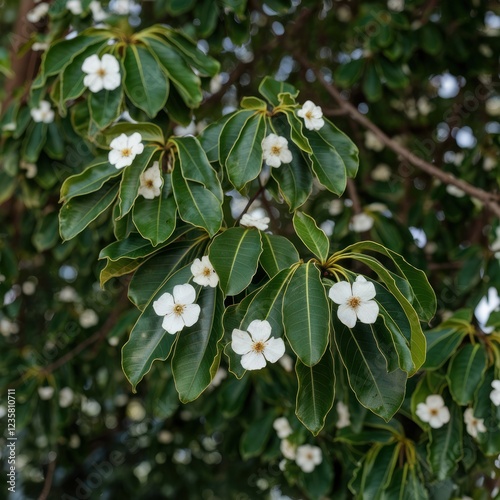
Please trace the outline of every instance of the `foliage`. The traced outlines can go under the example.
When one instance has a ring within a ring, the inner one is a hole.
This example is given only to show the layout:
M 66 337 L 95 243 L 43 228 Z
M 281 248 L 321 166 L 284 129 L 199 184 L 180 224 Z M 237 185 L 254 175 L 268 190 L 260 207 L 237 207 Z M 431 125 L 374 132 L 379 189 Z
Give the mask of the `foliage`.
M 19 56 L 0 57 L 0 76 L 6 83 L 0 128 L 2 231 L 0 242 L 0 290 L 5 297 L 0 317 L 4 348 L 2 387 L 16 389 L 16 430 L 18 434 L 18 489 L 25 498 L 93 495 L 175 498 L 281 498 L 281 491 L 294 498 L 490 498 L 498 491 L 495 459 L 500 453 L 500 415 L 491 383 L 500 378 L 500 336 L 497 303 L 488 309 L 485 297 L 495 295 L 500 283 L 497 180 L 498 102 L 494 53 L 498 53 L 498 19 L 488 2 L 316 2 L 204 0 L 200 1 L 110 2 L 100 23 L 94 2 L 83 0 L 77 15 L 64 0 L 55 0 L 38 23 L 25 23 Z M 273 339 L 284 339 L 286 356 L 260 370 L 245 370 L 233 346 L 234 331 L 251 332 L 254 320 L 269 322 Z M 196 323 L 172 335 L 165 329 L 155 303 L 184 283 L 193 285 L 200 312 Z M 116 57 L 121 84 L 91 92 L 82 64 L 93 55 Z M 450 417 L 438 427 L 420 418 L 431 395 L 440 395 Z M 193 275 L 192 262 L 208 255 L 219 285 L 202 286 Z M 341 281 L 357 301 L 355 290 L 372 290 L 360 304 L 336 299 Z M 303 117 L 308 99 L 323 107 L 321 125 Z M 117 145 L 116 139 L 140 133 L 138 153 Z M 321 457 L 309 470 L 306 454 L 308 444 L 319 448 Z M 357 311 L 354 327 L 343 320 L 342 307 Z M 374 321 L 362 317 L 365 302 L 378 311 Z M 29 54 L 35 62 L 21 71 L 21 54 Z M 158 171 L 158 187 L 144 181 Z M 24 79 L 16 89 L 10 83 L 24 71 Z M 292 427 L 280 435 L 280 417 Z M 5 6 L 5 23 L 17 5 Z M 43 115 L 44 101 L 55 113 Z M 447 85 L 456 85 L 455 95 L 447 94 Z M 20 9 L 36 8 L 27 1 Z

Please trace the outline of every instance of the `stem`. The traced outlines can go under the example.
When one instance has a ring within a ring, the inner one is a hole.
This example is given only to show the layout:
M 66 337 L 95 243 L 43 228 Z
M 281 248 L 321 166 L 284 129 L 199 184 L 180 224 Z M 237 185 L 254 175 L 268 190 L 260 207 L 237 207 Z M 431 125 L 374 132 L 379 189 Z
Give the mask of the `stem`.
M 242 217 L 248 210 L 252 204 L 265 189 L 265 188 L 266 187 L 261 184 L 259 188 L 249 200 L 248 202 L 239 216 L 236 220 L 234 226 L 236 226 Z M 259 181 L 260 183 L 260 178 Z

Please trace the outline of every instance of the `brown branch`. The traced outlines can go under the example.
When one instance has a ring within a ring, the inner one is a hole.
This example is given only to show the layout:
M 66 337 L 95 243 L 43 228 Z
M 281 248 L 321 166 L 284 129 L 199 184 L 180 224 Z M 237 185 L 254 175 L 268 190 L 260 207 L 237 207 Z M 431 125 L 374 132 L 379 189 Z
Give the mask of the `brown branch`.
M 457 178 L 451 174 L 443 171 L 434 165 L 417 156 L 406 148 L 389 137 L 376 125 L 372 121 L 362 114 L 350 103 L 344 100 L 337 88 L 329 82 L 326 79 L 320 70 L 311 66 L 307 59 L 300 54 L 295 54 L 296 59 L 305 67 L 312 70 L 325 89 L 337 102 L 342 110 L 343 108 L 349 116 L 365 128 L 371 131 L 388 147 L 404 159 L 414 166 L 447 184 L 454 185 L 469 195 L 479 200 L 498 217 L 500 217 L 500 206 L 497 202 L 500 198 L 498 194 L 488 192 L 476 187 L 461 179 Z
M 347 180 L 347 189 L 349 198 L 350 198 L 353 203 L 353 210 L 355 214 L 358 214 L 362 212 L 362 207 L 356 187 L 354 182 L 353 179 L 349 178 Z
M 56 461 L 55 459 L 49 462 L 45 479 L 44 486 L 38 500 L 46 500 L 49 496 L 49 495 L 51 488 L 56 465 Z

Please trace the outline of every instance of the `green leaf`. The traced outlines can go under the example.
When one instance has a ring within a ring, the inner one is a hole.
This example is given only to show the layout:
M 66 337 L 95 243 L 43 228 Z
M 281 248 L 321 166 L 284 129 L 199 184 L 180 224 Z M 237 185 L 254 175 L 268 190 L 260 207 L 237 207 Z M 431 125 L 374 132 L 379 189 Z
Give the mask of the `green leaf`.
M 65 156 L 65 147 L 63 138 L 61 134 L 61 130 L 55 122 L 48 124 L 46 141 L 44 146 L 44 150 L 50 158 L 62 160 Z
M 335 73 L 335 81 L 342 87 L 347 88 L 351 87 L 360 79 L 363 69 L 365 61 L 363 58 L 352 60 L 338 67 L 337 71 Z
M 150 299 L 171 275 L 181 268 L 189 264 L 190 265 L 195 258 L 203 255 L 203 251 L 206 243 L 205 239 L 199 237 L 196 230 L 187 234 L 185 238 L 168 245 L 166 251 L 158 252 L 141 265 L 134 274 L 129 285 L 128 296 L 131 301 L 142 311 L 145 307 Z M 140 238 L 142 242 L 147 244 L 150 254 L 155 250 L 149 243 Z M 147 253 L 146 249 L 143 253 Z
M 161 195 L 151 200 L 140 196 L 136 199 L 133 209 L 133 220 L 134 224 L 142 236 L 150 241 L 153 246 L 155 246 L 166 241 L 172 234 L 176 225 L 176 217 L 177 209 L 174 197 L 171 193 L 171 187 L 167 179 L 164 179 L 164 184 L 162 188 Z
M 296 145 L 303 151 L 307 153 L 312 153 L 313 151 L 309 142 L 307 138 L 304 134 L 304 129 L 302 120 L 297 117 L 294 110 L 285 110 L 286 117 L 290 128 L 290 135 L 292 142 Z
M 260 264 L 271 279 L 274 276 L 280 271 L 291 266 L 299 261 L 299 255 L 293 244 L 285 237 L 276 235 L 272 235 L 265 233 L 261 233 L 263 250 L 260 259 Z
M 327 349 L 320 361 L 315 365 L 311 367 L 305 365 L 298 359 L 295 367 L 298 383 L 298 389 L 296 403 L 296 414 L 298 419 L 316 436 L 324 426 L 326 417 L 333 405 L 335 393 L 335 377 L 333 365 L 333 358 L 331 352 Z
M 256 114 L 253 110 L 244 110 L 242 111 L 238 111 L 228 117 L 220 132 L 219 143 L 219 151 L 218 158 L 221 163 L 225 164 L 229 155 L 241 132 L 247 120 Z
M 152 36 L 148 36 L 147 41 L 150 48 L 167 74 L 172 83 L 175 87 L 186 104 L 192 108 L 198 107 L 203 98 L 199 79 L 178 52 L 159 38 Z
M 428 463 L 430 464 L 433 473 L 438 480 L 444 480 L 452 475 L 463 455 L 462 437 L 463 417 L 461 409 L 450 401 L 447 401 L 447 405 L 450 411 L 450 421 L 438 429 L 430 429 L 430 440 L 427 446 Z
M 157 152 L 157 146 L 146 145 L 142 153 L 136 156 L 132 164 L 132 165 L 125 167 L 120 186 L 119 201 L 120 199 L 120 217 L 125 216 L 132 208 L 138 196 L 138 192 L 140 185 L 140 177 L 143 172 L 150 164 L 153 159 L 154 154 Z
M 329 327 L 330 309 L 319 271 L 311 261 L 297 267 L 290 280 L 285 293 L 283 305 L 283 322 L 286 336 L 292 348 L 304 365 L 313 366 L 319 362 L 326 350 L 329 338 Z
M 98 144 L 103 147 L 108 148 L 113 139 L 124 133 L 130 135 L 135 132 L 140 133 L 143 141 L 148 142 L 156 142 L 162 144 L 164 143 L 163 133 L 160 127 L 152 123 L 137 123 L 119 122 L 110 127 L 105 130 L 99 136 L 95 137 Z
M 184 179 L 180 165 L 174 167 L 172 174 L 172 182 L 173 190 L 179 214 L 182 220 L 197 227 L 203 228 L 212 236 L 218 232 L 222 224 L 223 217 L 221 203 L 215 194 L 205 188 L 202 184 Z
M 110 164 L 106 158 L 98 158 L 92 163 L 82 172 L 67 178 L 64 182 L 61 188 L 60 201 L 67 201 L 74 197 L 88 194 L 99 190 L 108 180 L 121 174 L 121 170 Z
M 425 332 L 427 343 L 427 353 L 425 362 L 422 367 L 427 370 L 434 370 L 440 368 L 452 355 L 461 344 L 467 333 L 467 329 L 458 327 L 453 327 L 443 328 L 444 325 L 440 325 L 438 328 Z
M 166 8 L 167 12 L 173 16 L 178 16 L 192 9 L 196 3 L 196 0 L 166 0 Z
M 392 89 L 401 89 L 407 87 L 409 84 L 409 78 L 405 74 L 402 69 L 400 65 L 387 60 L 383 58 L 378 58 L 375 63 L 378 71 L 381 77 L 385 79 L 387 86 Z
M 189 136 L 177 138 L 171 138 L 170 141 L 176 145 L 180 166 L 184 179 L 197 182 L 204 186 L 222 202 L 223 200 L 223 192 L 216 172 L 211 165 L 207 157 L 198 140 L 195 137 Z
M 262 167 L 262 149 L 261 144 L 266 134 L 266 120 L 262 114 L 254 114 L 248 118 L 241 130 L 226 160 L 225 164 L 229 180 L 236 189 L 240 190 L 249 182 L 257 177 L 261 171 Z
M 220 70 L 220 63 L 215 59 L 205 54 L 197 47 L 196 42 L 187 36 L 183 31 L 170 29 L 165 34 L 166 38 L 174 45 L 177 47 L 189 64 L 191 66 L 197 70 L 202 76 L 215 76 Z
M 475 392 L 483 377 L 487 362 L 487 358 L 485 350 L 481 344 L 474 344 L 476 345 L 467 344 L 460 349 L 453 357 L 449 366 L 447 376 L 450 391 L 456 403 L 463 406 L 472 402 Z
M 242 435 L 240 443 L 240 451 L 243 461 L 253 457 L 257 457 L 261 455 L 265 449 L 266 444 L 272 433 L 275 416 L 272 411 L 269 411 L 261 417 L 253 420 L 248 428 Z
M 220 286 L 226 295 L 236 295 L 245 289 L 250 283 L 257 269 L 258 262 L 262 249 L 260 231 L 253 229 L 246 229 L 239 227 L 233 227 L 225 231 L 214 239 L 211 244 L 209 250 L 209 258 L 220 279 Z
M 267 103 L 263 100 L 257 97 L 251 96 L 244 96 L 240 103 L 241 108 L 246 109 L 252 110 L 267 111 Z
M 442 52 L 443 48 L 443 41 L 441 33 L 438 27 L 433 23 L 427 23 L 419 30 L 420 40 L 421 46 L 424 51 L 431 55 L 436 56 Z
M 386 361 L 384 357 L 377 347 L 373 334 L 372 325 L 368 325 L 358 322 L 353 329 L 348 328 L 338 320 L 336 314 L 333 314 L 334 337 L 337 348 L 348 375 L 349 384 L 361 404 L 388 422 L 399 408 L 404 400 L 407 376 L 405 372 L 398 369 L 390 373 L 387 372 Z
M 382 84 L 379 76 L 373 63 L 368 63 L 366 69 L 362 86 L 363 92 L 369 102 L 375 102 L 379 101 L 382 97 Z
M 305 245 L 313 254 L 319 258 L 321 262 L 325 262 L 328 258 L 330 245 L 329 240 L 325 233 L 317 226 L 315 220 L 307 214 L 298 211 L 294 214 L 293 221 L 294 228 L 298 236 Z
M 226 115 L 221 119 L 212 123 L 205 128 L 202 133 L 200 137 L 198 138 L 201 145 L 206 154 L 208 159 L 211 163 L 219 161 L 219 139 L 222 130 L 227 121 L 232 115 Z
M 173 335 L 166 332 L 162 327 L 163 317 L 157 315 L 153 308 L 153 302 L 166 292 L 171 293 L 175 285 L 187 283 L 191 277 L 191 272 L 188 265 L 175 273 L 162 285 L 150 299 L 141 315 L 131 331 L 129 339 L 122 349 L 122 367 L 126 377 L 131 384 L 135 393 L 137 385 L 150 370 L 155 360 L 166 360 L 170 353 L 177 337 L 186 331 Z
M 114 90 L 102 90 L 96 93 L 91 93 L 89 101 L 89 110 L 92 121 L 96 124 L 99 129 L 104 129 L 118 118 L 121 113 L 122 93 L 122 88 L 121 86 Z
M 145 240 L 142 236 L 136 233 L 132 233 L 125 239 L 114 242 L 102 249 L 99 255 L 99 259 L 103 259 L 105 258 L 112 261 L 115 261 L 126 258 L 132 260 L 146 257 L 154 253 L 156 249 L 152 246 L 150 242 Z
M 223 335 L 222 320 L 222 315 L 224 311 L 224 303 L 222 294 L 218 288 L 205 287 L 201 290 L 196 302 L 201 308 L 200 318 L 195 325 L 182 331 L 179 336 L 172 359 L 172 371 L 181 402 L 186 403 L 194 400 L 208 387 L 216 372 L 219 364 L 219 353 L 218 344 Z
M 116 261 L 107 260 L 105 267 L 100 271 L 100 286 L 104 287 L 105 283 L 111 279 L 115 277 L 119 277 L 130 273 L 136 270 L 141 264 L 142 260 L 120 259 Z
M 47 214 L 38 221 L 36 231 L 33 235 L 32 240 L 33 244 L 39 253 L 54 247 L 60 240 L 58 219 L 57 212 L 54 211 Z
M 87 35 L 81 34 L 74 38 L 60 41 L 52 45 L 44 55 L 41 66 L 42 79 L 39 83 L 40 88 L 44 84 L 47 77 L 53 75 L 60 73 L 75 57 L 89 46 L 94 44 L 109 37 L 108 32 L 103 31 L 96 33 L 94 29 L 94 35 Z
M 47 124 L 33 122 L 31 126 L 29 126 L 22 146 L 22 155 L 25 161 L 31 163 L 36 163 L 39 157 L 41 151 L 45 143 L 47 132 Z
M 119 184 L 116 182 L 110 181 L 97 191 L 87 195 L 74 198 L 66 202 L 61 209 L 59 214 L 60 230 L 61 236 L 64 241 L 71 239 L 82 231 L 112 204 L 118 194 Z
M 292 95 L 292 97 L 296 98 L 298 94 L 297 89 L 290 84 L 285 82 L 275 80 L 267 75 L 262 81 L 259 86 L 258 90 L 260 94 L 268 100 L 271 104 L 278 107 L 280 103 L 279 98 L 279 93 L 288 93 Z
M 128 45 L 126 49 L 125 58 L 123 63 L 125 71 L 125 76 L 123 80 L 126 93 L 134 105 L 143 110 L 149 117 L 154 118 L 166 103 L 169 91 L 169 82 L 160 66 L 155 58 L 147 49 L 136 45 Z

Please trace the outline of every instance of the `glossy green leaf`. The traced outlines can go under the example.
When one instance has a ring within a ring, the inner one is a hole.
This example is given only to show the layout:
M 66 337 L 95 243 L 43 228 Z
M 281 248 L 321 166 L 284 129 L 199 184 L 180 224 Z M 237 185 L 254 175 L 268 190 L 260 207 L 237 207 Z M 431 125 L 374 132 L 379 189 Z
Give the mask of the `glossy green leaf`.
M 260 231 L 253 229 L 246 229 L 239 227 L 233 227 L 225 231 L 214 239 L 210 245 L 209 254 L 210 260 L 220 279 L 220 286 L 226 295 L 236 295 L 245 289 L 250 283 L 257 269 L 258 262 L 262 249 Z
M 157 315 L 153 308 L 153 302 L 166 292 L 171 293 L 175 285 L 187 283 L 192 275 L 188 266 L 181 269 L 171 276 L 156 292 L 151 298 L 132 330 L 129 339 L 122 349 L 122 367 L 126 377 L 132 386 L 134 393 L 137 385 L 150 370 L 155 360 L 166 360 L 170 353 L 178 336 L 186 332 L 182 331 L 178 334 L 169 334 L 162 327 L 162 317 Z
M 154 36 L 148 36 L 147 41 L 150 48 L 167 74 L 173 85 L 174 85 L 184 101 L 191 108 L 197 107 L 201 102 L 203 98 L 200 85 L 200 79 L 194 73 L 178 52 L 159 38 Z
M 329 328 L 330 308 L 321 279 L 320 272 L 312 262 L 308 262 L 297 267 L 290 280 L 285 293 L 283 305 L 283 322 L 286 336 L 292 348 L 303 364 L 310 367 L 319 362 L 326 350 L 329 339 Z
M 212 123 L 205 128 L 199 138 L 199 141 L 202 147 L 206 154 L 208 159 L 211 163 L 219 161 L 219 138 L 222 130 L 225 124 L 232 115 L 226 115 L 221 119 Z
M 266 134 L 266 122 L 264 116 L 260 114 L 255 114 L 246 121 L 226 160 L 225 164 L 229 180 L 236 189 L 240 190 L 249 182 L 257 177 L 261 171 L 262 167 L 262 149 L 261 144 Z
M 474 394 L 482 379 L 485 371 L 487 358 L 485 350 L 481 343 L 476 345 L 467 344 L 460 349 L 453 357 L 449 366 L 447 375 L 450 391 L 455 401 L 460 405 L 466 405 L 472 402 Z
M 236 142 L 247 120 L 248 120 L 256 113 L 252 110 L 242 110 L 244 111 L 239 111 L 229 116 L 222 129 L 220 132 L 219 143 L 219 152 L 218 156 L 219 160 L 222 164 L 225 164 L 230 154 L 231 150 Z
M 363 58 L 352 60 L 344 64 L 340 65 L 335 73 L 335 81 L 342 87 L 346 88 L 351 87 L 358 81 L 361 76 L 365 62 Z
M 257 97 L 251 96 L 244 96 L 240 103 L 241 108 L 245 109 L 254 110 L 267 111 L 267 103 L 263 100 Z
M 96 93 L 91 93 L 89 100 L 89 108 L 91 119 L 99 129 L 104 129 L 118 118 L 122 111 L 121 107 L 122 99 L 122 88 L 121 86 L 114 90 L 102 90 Z
M 260 264 L 271 279 L 274 276 L 280 271 L 291 266 L 299 261 L 299 255 L 293 244 L 286 238 L 281 236 L 262 233 L 262 245 L 263 249 L 260 258 Z
M 290 128 L 290 135 L 292 142 L 296 145 L 303 151 L 307 153 L 312 153 L 313 151 L 309 142 L 307 138 L 304 133 L 303 120 L 296 116 L 294 110 L 286 110 L 285 114 Z
M 44 150 L 50 158 L 60 160 L 64 159 L 65 155 L 65 146 L 62 134 L 57 124 L 53 122 L 53 123 L 48 124 L 47 131 L 46 141 L 44 146 Z
M 84 196 L 80 196 L 72 199 L 65 203 L 61 209 L 59 214 L 60 230 L 61 237 L 65 241 L 74 237 L 82 231 L 112 204 L 118 194 L 119 184 L 116 182 L 110 181 L 97 191 Z
M 440 368 L 452 355 L 461 344 L 467 333 L 467 329 L 456 327 L 442 327 L 445 325 L 440 325 L 438 328 L 425 332 L 427 343 L 427 353 L 425 362 L 423 368 L 427 370 L 434 370 Z
M 205 188 L 202 184 L 184 179 L 181 168 L 178 165 L 174 167 L 172 174 L 172 182 L 173 190 L 180 218 L 186 222 L 204 229 L 212 236 L 218 232 L 222 224 L 222 219 L 223 215 L 220 200 L 212 192 Z
M 136 156 L 131 166 L 125 166 L 120 186 L 119 201 L 120 199 L 120 217 L 125 216 L 132 208 L 138 196 L 138 192 L 140 185 L 140 177 L 144 170 L 149 167 L 157 150 L 157 146 L 146 145 L 142 153 Z
M 206 287 L 201 290 L 196 302 L 201 308 L 200 318 L 195 325 L 182 331 L 176 344 L 172 360 L 172 371 L 176 386 L 181 402 L 185 403 L 195 400 L 208 386 L 215 375 L 219 364 L 219 351 L 218 344 L 223 335 L 222 320 L 224 309 L 223 297 L 221 291 L 217 288 Z
M 108 148 L 113 139 L 122 134 L 130 135 L 135 132 L 141 133 L 142 141 L 164 144 L 163 132 L 159 126 L 152 123 L 144 122 L 146 123 L 137 123 L 119 122 L 104 130 L 100 135 L 96 137 L 96 142 L 103 147 Z
M 176 145 L 180 166 L 184 179 L 197 182 L 204 186 L 222 202 L 223 198 L 223 192 L 216 172 L 211 165 L 206 155 L 199 142 L 195 137 L 189 136 L 169 139 Z
M 450 411 L 450 421 L 438 429 L 430 429 L 430 440 L 427 446 L 428 461 L 431 467 L 432 472 L 438 480 L 443 480 L 449 477 L 456 468 L 463 455 L 463 442 L 462 438 L 463 416 L 460 407 L 447 400 L 447 405 Z
M 324 231 L 319 228 L 313 218 L 302 212 L 296 212 L 293 218 L 293 224 L 297 235 L 306 246 L 315 256 L 319 258 L 321 262 L 325 262 L 328 258 L 330 245 L 329 240 Z
M 240 443 L 240 452 L 243 460 L 247 460 L 250 458 L 260 456 L 263 452 L 268 441 L 273 431 L 273 427 L 272 425 L 276 415 L 270 410 L 261 417 L 253 420 L 249 427 L 242 435 Z
M 382 85 L 381 80 L 379 76 L 373 63 L 369 63 L 366 68 L 362 86 L 363 91 L 366 97 L 369 102 L 374 102 L 379 101 L 382 97 Z
M 300 360 L 297 360 L 295 368 L 298 382 L 298 389 L 296 403 L 296 414 L 298 419 L 316 436 L 324 426 L 326 417 L 333 405 L 335 394 L 335 378 L 333 366 L 333 358 L 331 352 L 327 349 L 320 361 L 312 367 L 304 365 Z
M 333 320 L 335 342 L 342 361 L 347 371 L 350 386 L 361 404 L 387 421 L 391 419 L 403 402 L 405 394 L 407 377 L 406 373 L 398 369 L 390 373 L 387 372 L 386 361 L 384 357 L 377 347 L 373 334 L 372 325 L 368 325 L 358 322 L 353 329 L 348 328 L 339 321 L 335 312 L 332 316 Z
M 278 99 L 280 93 L 288 93 L 297 98 L 298 92 L 291 84 L 281 81 L 277 81 L 267 75 L 262 81 L 259 86 L 259 93 L 269 101 L 272 105 L 277 106 L 280 104 L 279 97 Z
M 109 163 L 107 158 L 99 157 L 82 172 L 67 178 L 64 182 L 61 188 L 60 201 L 67 201 L 76 196 L 80 196 L 94 192 L 98 190 L 110 179 L 122 174 L 122 171 Z
M 36 163 L 38 159 L 45 142 L 47 133 L 47 124 L 33 122 L 31 126 L 28 128 L 22 147 L 22 155 L 25 161 L 31 163 Z
M 169 83 L 164 72 L 154 57 L 146 48 L 135 45 L 129 45 L 126 49 L 125 58 L 123 64 L 125 71 L 125 76 L 123 80 L 126 93 L 134 105 L 146 112 L 147 115 L 152 118 L 163 108 L 167 100 L 169 89 Z
M 133 209 L 133 221 L 140 234 L 154 246 L 164 242 L 172 235 L 176 225 L 176 219 L 177 207 L 168 182 L 165 178 L 160 197 L 156 197 L 152 200 L 139 196 L 135 202 Z

